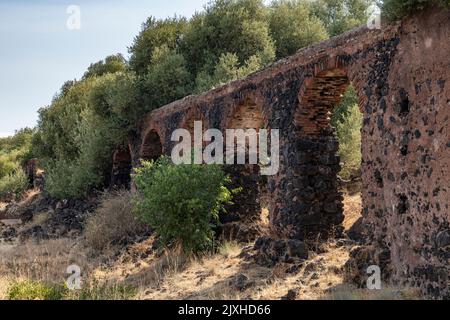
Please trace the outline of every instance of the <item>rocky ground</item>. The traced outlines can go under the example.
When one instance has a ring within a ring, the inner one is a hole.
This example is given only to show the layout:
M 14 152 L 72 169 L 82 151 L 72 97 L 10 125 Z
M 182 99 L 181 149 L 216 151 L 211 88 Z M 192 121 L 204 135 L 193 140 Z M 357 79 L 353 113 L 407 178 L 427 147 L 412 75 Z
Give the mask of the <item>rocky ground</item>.
M 86 201 L 57 201 L 41 195 L 39 191 L 33 190 L 19 203 L 0 205 L 0 299 L 5 298 L 8 284 L 21 280 L 31 279 L 44 282 L 63 283 L 68 276 L 65 272 L 68 266 L 75 264 L 81 267 L 83 279 L 116 285 L 124 285 L 136 288 L 133 298 L 140 299 L 285 299 L 289 300 L 304 299 L 367 299 L 374 298 L 391 299 L 416 297 L 407 290 L 387 289 L 375 292 L 357 289 L 347 278 L 350 257 L 360 246 L 358 242 L 346 237 L 322 243 L 309 244 L 309 250 L 297 242 L 266 242 L 263 237 L 256 243 L 239 244 L 235 242 L 225 242 L 215 251 L 199 257 L 186 257 L 175 249 L 164 253 L 156 249 L 152 237 L 133 243 L 112 247 L 100 253 L 86 246 L 83 240 L 83 227 L 86 220 L 95 210 L 98 204 L 96 197 Z M 358 192 L 345 196 L 346 219 L 344 225 L 348 234 L 360 219 L 361 201 Z M 289 259 L 272 263 L 260 252 L 271 252 L 271 250 L 289 252 Z M 265 246 L 266 251 L 259 249 Z

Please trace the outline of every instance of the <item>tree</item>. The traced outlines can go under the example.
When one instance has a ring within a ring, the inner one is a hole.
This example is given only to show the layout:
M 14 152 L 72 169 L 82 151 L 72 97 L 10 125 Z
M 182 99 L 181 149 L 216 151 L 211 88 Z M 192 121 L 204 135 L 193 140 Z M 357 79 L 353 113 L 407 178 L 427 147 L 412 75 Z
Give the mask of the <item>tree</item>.
M 311 2 L 310 5 L 312 14 L 322 21 L 329 35 L 333 37 L 342 33 L 352 28 L 365 24 L 368 18 L 368 9 L 373 1 L 369 0 L 317 0 Z
M 291 0 L 281 0 L 279 1 L 274 1 L 270 7 L 270 33 L 276 44 L 276 54 L 278 59 L 294 54 L 299 49 L 328 38 L 328 34 L 322 22 L 318 17 L 311 15 L 310 8 L 305 1 Z
M 243 66 L 239 67 L 237 54 L 227 53 L 221 56 L 212 75 L 205 71 L 199 73 L 196 80 L 196 91 L 199 93 L 207 91 L 216 87 L 227 83 L 231 81 L 239 79 L 259 70 L 261 67 L 261 62 L 257 56 L 253 56 L 248 59 Z
M 142 29 L 138 36 L 134 40 L 132 46 L 128 49 L 131 55 L 129 63 L 132 70 L 139 74 L 146 74 L 155 50 L 164 46 L 170 49 L 175 49 L 180 41 L 188 26 L 188 21 L 184 18 L 179 18 L 175 16 L 175 17 L 162 20 L 158 20 L 153 17 L 148 18 L 146 22 L 142 25 Z
M 269 32 L 267 10 L 261 0 L 218 0 L 208 4 L 203 13 L 199 13 L 193 17 L 181 44 L 180 49 L 188 64 L 189 70 L 194 76 L 201 72 L 213 73 L 216 65 L 223 54 L 231 53 L 237 55 L 239 67 L 243 65 L 253 56 L 257 56 L 263 66 L 271 62 L 275 57 L 275 47 Z
M 436 6 L 450 8 L 450 0 L 386 0 L 377 2 L 382 9 L 382 14 L 391 20 L 401 19 L 411 14 L 416 11 L 419 11 L 431 6 Z
M 182 55 L 177 53 L 166 46 L 155 48 L 147 73 L 144 78 L 145 87 L 143 91 L 146 105 L 149 105 L 151 109 L 157 108 L 188 95 L 192 92 L 192 78 L 187 68 L 187 64 L 185 59 Z
M 117 55 L 112 55 L 105 58 L 105 59 L 98 62 L 90 65 L 82 78 L 85 79 L 96 76 L 102 76 L 109 73 L 124 72 L 126 69 L 126 63 L 124 57 L 120 54 L 115 54 Z

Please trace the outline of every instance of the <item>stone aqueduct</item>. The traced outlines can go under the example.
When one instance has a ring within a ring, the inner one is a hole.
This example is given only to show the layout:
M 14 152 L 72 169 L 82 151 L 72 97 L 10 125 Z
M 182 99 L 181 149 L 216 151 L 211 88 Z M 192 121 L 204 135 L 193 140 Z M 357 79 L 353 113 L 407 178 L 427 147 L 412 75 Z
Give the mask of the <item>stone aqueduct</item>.
M 252 215 L 260 209 L 260 198 L 264 193 L 269 205 L 271 234 L 276 238 L 301 240 L 312 237 L 325 236 L 344 221 L 342 196 L 338 189 L 339 158 L 336 154 L 338 147 L 328 115 L 338 103 L 350 82 L 357 90 L 364 119 L 362 132 L 363 224 L 367 233 L 368 242 L 376 250 L 375 260 L 391 270 L 392 279 L 401 281 L 406 280 L 433 295 L 448 295 L 450 228 L 450 127 L 450 12 L 430 10 L 397 24 L 386 25 L 380 30 L 370 30 L 364 27 L 312 46 L 253 75 L 198 96 L 190 96 L 154 111 L 142 118 L 139 135 L 130 138 L 129 145 L 118 149 L 114 156 L 114 179 L 118 182 L 129 179 L 129 171 L 141 158 L 150 159 L 170 153 L 174 144 L 171 140 L 171 134 L 177 127 L 192 130 L 194 121 L 202 121 L 205 128 L 275 128 L 280 130 L 281 167 L 278 174 L 263 179 L 249 167 L 232 170 L 234 180 L 246 188 L 236 201 L 238 216 Z

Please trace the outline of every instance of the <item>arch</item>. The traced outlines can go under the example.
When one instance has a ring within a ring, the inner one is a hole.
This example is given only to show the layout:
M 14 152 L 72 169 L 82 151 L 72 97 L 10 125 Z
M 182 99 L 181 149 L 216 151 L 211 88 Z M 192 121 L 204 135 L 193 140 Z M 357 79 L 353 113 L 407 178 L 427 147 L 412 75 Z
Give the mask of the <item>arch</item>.
M 332 133 L 330 120 L 331 114 L 334 109 L 341 101 L 343 95 L 347 89 L 350 83 L 346 70 L 341 68 L 334 68 L 336 69 L 326 70 L 319 73 L 315 76 L 305 80 L 305 85 L 299 95 L 300 106 L 296 110 L 294 117 L 295 123 L 300 134 L 304 136 L 318 137 L 319 136 L 328 135 Z
M 116 149 L 113 155 L 113 167 L 111 177 L 111 185 L 114 187 L 122 187 L 129 188 L 131 182 L 132 160 L 131 150 L 129 145 L 122 145 Z
M 225 166 L 226 172 L 230 175 L 233 188 L 242 188 L 241 191 L 234 196 L 234 204 L 228 208 L 229 216 L 235 217 L 234 223 L 228 224 L 224 223 L 224 237 L 231 240 L 237 239 L 240 241 L 252 241 L 262 234 L 266 226 L 262 223 L 267 220 L 263 215 L 267 215 L 267 184 L 266 177 L 260 176 L 260 168 L 258 164 L 249 164 L 249 147 L 248 142 L 252 135 L 248 135 L 244 148 L 246 152 L 246 164 L 242 165 L 230 165 Z M 255 134 L 258 136 L 260 129 L 267 127 L 267 120 L 264 114 L 261 100 L 255 99 L 251 96 L 247 96 L 229 110 L 229 115 L 225 120 L 225 129 L 255 129 Z M 237 141 L 235 141 L 235 148 L 237 148 Z M 225 137 L 227 140 L 231 137 Z
M 147 161 L 153 160 L 157 160 L 163 153 L 163 149 L 161 140 L 160 136 L 156 130 L 154 129 L 150 129 L 146 134 L 141 147 L 140 158 Z
M 341 227 L 345 217 L 344 212 L 343 197 L 339 180 L 339 174 L 341 170 L 340 159 L 338 155 L 339 145 L 331 120 L 332 113 L 341 102 L 344 94 L 351 83 L 346 69 L 332 64 L 330 69 L 321 70 L 305 80 L 302 88 L 299 93 L 298 104 L 294 112 L 293 120 L 295 133 L 290 145 L 295 149 L 296 159 L 288 170 L 296 181 L 292 182 L 292 193 L 289 197 L 294 200 L 287 200 L 294 209 L 292 213 L 296 218 L 285 218 L 296 222 L 294 236 L 301 239 L 316 237 L 326 238 L 338 234 L 343 228 Z
M 257 137 L 261 128 L 263 129 L 267 128 L 268 124 L 267 118 L 264 113 L 262 104 L 260 100 L 253 96 L 247 96 L 234 108 L 227 119 L 226 124 L 226 129 L 244 129 L 242 130 L 254 129 Z M 248 143 L 253 136 L 249 135 L 245 143 L 244 149 L 246 150 L 246 156 L 248 159 L 249 153 L 249 147 Z M 235 141 L 236 151 L 238 147 L 239 142 Z

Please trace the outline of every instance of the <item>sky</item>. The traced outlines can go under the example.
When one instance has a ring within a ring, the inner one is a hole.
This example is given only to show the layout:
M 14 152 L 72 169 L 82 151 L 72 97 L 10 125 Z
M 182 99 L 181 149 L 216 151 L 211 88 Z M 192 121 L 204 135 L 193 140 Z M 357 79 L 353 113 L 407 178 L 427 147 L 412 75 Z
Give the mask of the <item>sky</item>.
M 143 22 L 150 16 L 161 18 L 177 15 L 189 17 L 197 11 L 201 10 L 208 0 L 100 0 L 93 1 L 83 0 L 0 0 L 0 137 L 11 135 L 18 129 L 25 127 L 35 127 L 38 117 L 38 109 L 50 104 L 52 98 L 66 80 L 80 79 L 90 64 L 100 60 L 111 54 L 121 53 L 128 57 L 128 48 L 140 30 Z M 80 14 L 80 29 L 72 29 L 67 26 L 76 26 L 77 11 L 67 11 L 72 6 L 78 6 Z

